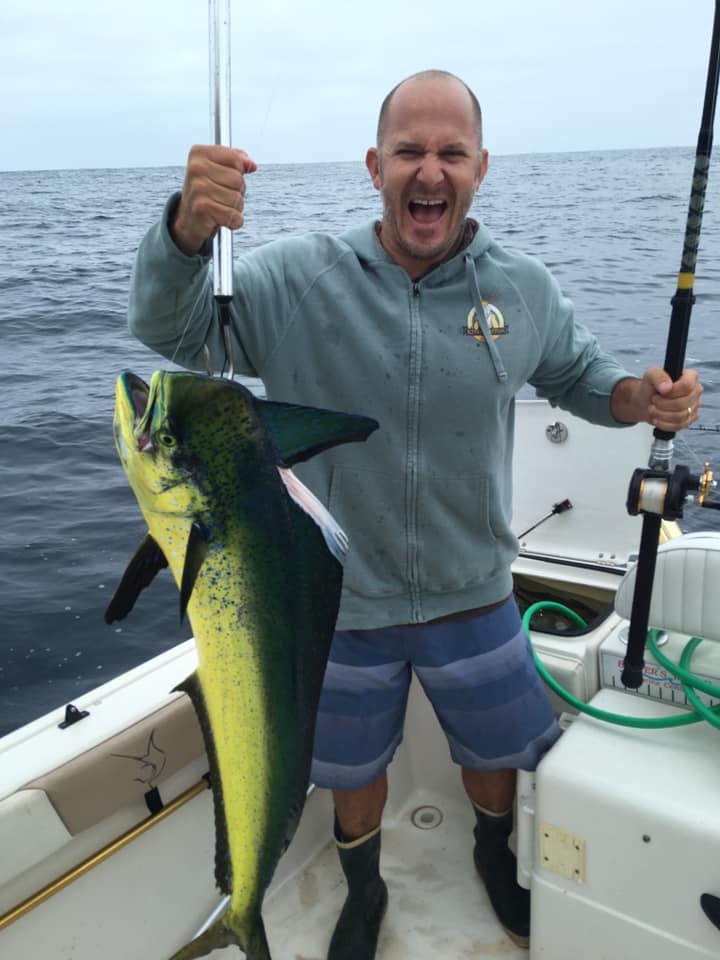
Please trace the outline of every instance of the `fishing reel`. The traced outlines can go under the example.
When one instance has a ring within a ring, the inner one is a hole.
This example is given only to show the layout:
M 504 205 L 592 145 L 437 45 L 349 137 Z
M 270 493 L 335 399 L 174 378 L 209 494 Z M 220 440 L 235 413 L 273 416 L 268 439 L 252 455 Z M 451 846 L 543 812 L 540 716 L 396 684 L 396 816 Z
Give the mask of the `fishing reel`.
M 707 501 L 708 494 L 715 485 L 712 472 L 706 462 L 702 476 L 691 474 L 688 468 L 680 464 L 671 471 L 660 468 L 639 468 L 634 471 L 630 482 L 626 506 L 629 514 L 634 516 L 641 513 L 650 514 L 669 520 L 676 520 L 682 517 L 685 503 L 695 501 L 698 506 L 714 509 L 720 509 L 720 503 Z
M 714 485 L 713 475 L 706 462 L 702 476 L 692 475 L 687 467 L 680 465 L 671 470 L 667 465 L 670 461 L 653 455 L 650 468 L 636 468 L 631 479 L 626 504 L 629 515 L 644 514 L 628 637 L 628 645 L 621 676 L 623 686 L 636 690 L 643 684 L 644 654 L 659 537 L 661 530 L 661 519 L 676 520 L 683 516 L 684 505 L 697 493 L 696 502 L 701 506 L 720 509 L 720 503 L 709 503 L 706 496 Z

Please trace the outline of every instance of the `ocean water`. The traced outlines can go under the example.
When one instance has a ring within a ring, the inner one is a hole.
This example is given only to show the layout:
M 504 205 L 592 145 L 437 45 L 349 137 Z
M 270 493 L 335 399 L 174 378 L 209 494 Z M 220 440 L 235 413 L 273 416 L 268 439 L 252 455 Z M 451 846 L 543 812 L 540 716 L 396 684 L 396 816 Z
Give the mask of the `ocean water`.
M 159 217 L 167 195 L 182 185 L 182 168 L 0 172 L 0 387 L 0 734 L 8 732 L 188 637 L 189 627 L 179 625 L 177 594 L 169 575 L 161 576 L 122 625 L 106 626 L 102 614 L 144 531 L 144 523 L 114 451 L 111 428 L 116 376 L 127 367 L 147 378 L 156 367 L 169 365 L 133 339 L 125 328 L 129 276 L 135 251 L 146 229 Z M 693 165 L 692 148 L 494 157 L 473 209 L 499 240 L 539 256 L 554 272 L 583 320 L 633 373 L 663 362 L 668 322 L 679 262 Z M 379 200 L 361 163 L 267 166 L 249 180 L 246 228 L 236 235 L 235 255 L 275 237 L 317 229 L 337 231 L 380 215 Z M 686 432 L 676 445 L 677 459 L 697 470 L 707 458 L 717 465 L 720 448 L 720 169 L 714 160 L 707 197 L 686 365 L 698 367 L 706 388 L 701 428 Z M 686 514 L 685 528 L 718 527 L 717 512 L 695 510 Z M 638 451 L 638 466 L 645 462 L 648 451 Z

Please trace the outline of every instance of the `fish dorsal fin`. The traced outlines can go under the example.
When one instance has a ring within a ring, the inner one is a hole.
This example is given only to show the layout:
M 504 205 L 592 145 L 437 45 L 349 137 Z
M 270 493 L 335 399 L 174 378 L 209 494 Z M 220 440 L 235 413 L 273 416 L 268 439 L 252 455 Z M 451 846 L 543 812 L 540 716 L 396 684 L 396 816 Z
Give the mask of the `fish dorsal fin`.
M 186 550 L 180 590 L 180 621 L 183 622 L 187 608 L 198 574 L 207 555 L 208 549 L 208 544 L 206 536 L 200 524 L 196 520 L 191 526 Z
M 290 497 L 299 506 L 317 523 L 321 530 L 327 546 L 335 558 L 343 565 L 348 547 L 348 538 L 337 522 L 326 508 L 289 468 L 279 467 L 280 476 Z
M 201 729 L 209 767 L 210 783 L 213 795 L 216 845 L 215 854 L 215 878 L 218 887 L 223 894 L 232 894 L 232 872 L 230 860 L 227 823 L 225 814 L 217 752 L 210 724 L 203 689 L 196 670 L 173 689 L 186 693 L 190 698 Z
M 308 459 L 321 451 L 346 442 L 363 441 L 378 427 L 377 421 L 368 417 L 303 406 L 256 399 L 257 408 L 283 464 L 290 466 Z
M 105 623 L 110 624 L 126 617 L 132 609 L 141 591 L 151 583 L 157 573 L 162 569 L 167 567 L 168 563 L 161 549 L 151 535 L 147 533 L 128 565 L 114 594 L 105 612 Z

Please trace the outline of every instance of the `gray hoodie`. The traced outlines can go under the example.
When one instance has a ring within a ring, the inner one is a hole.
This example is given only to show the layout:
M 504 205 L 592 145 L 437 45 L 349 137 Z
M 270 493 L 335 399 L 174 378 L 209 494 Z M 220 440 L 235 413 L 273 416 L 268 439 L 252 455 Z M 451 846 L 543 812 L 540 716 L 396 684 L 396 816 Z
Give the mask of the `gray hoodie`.
M 232 344 L 237 372 L 262 378 L 270 399 L 359 413 L 376 418 L 381 428 L 364 444 L 349 444 L 324 452 L 296 470 L 334 515 L 350 537 L 338 629 L 361 629 L 422 621 L 495 602 L 512 592 L 511 565 L 518 549 L 511 527 L 511 478 L 515 394 L 527 382 L 543 397 L 593 422 L 616 427 L 608 402 L 613 386 L 628 374 L 574 318 L 572 306 L 546 268 L 536 259 L 498 245 L 481 225 L 468 246 L 415 282 L 383 250 L 372 223 L 336 236 L 316 233 L 269 243 L 236 260 L 232 312 Z M 189 258 L 180 252 L 168 234 L 167 221 L 175 196 L 160 222 L 149 231 L 139 249 L 132 280 L 129 319 L 131 331 L 148 346 L 185 367 L 205 369 L 204 344 L 220 369 L 224 354 L 209 272 L 210 247 Z

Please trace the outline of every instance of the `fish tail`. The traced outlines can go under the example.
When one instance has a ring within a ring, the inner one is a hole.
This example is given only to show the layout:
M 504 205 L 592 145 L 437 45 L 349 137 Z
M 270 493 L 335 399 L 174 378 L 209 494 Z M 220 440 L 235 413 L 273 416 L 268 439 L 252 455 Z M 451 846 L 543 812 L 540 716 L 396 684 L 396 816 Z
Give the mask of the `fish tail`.
M 238 940 L 226 927 L 221 919 L 212 924 L 210 928 L 199 936 L 192 940 L 179 950 L 173 954 L 170 960 L 193 960 L 206 955 L 215 950 L 235 943 L 242 947 Z
M 247 944 L 245 948 L 247 960 L 272 960 L 262 917 L 258 915 L 250 936 L 247 939 Z
M 238 932 L 232 928 L 230 918 L 226 914 L 210 926 L 206 931 L 173 954 L 170 960 L 191 960 L 208 955 L 211 951 L 235 944 L 246 954 L 246 960 L 272 960 L 262 919 L 259 915 L 247 935 Z

